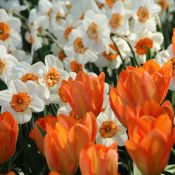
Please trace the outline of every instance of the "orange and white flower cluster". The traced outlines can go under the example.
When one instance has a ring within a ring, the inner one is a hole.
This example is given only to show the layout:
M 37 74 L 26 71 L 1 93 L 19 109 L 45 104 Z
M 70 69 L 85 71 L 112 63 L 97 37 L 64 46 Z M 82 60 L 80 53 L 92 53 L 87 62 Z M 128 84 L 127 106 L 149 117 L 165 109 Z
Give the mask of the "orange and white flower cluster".
M 158 175 L 167 170 L 166 165 L 175 164 L 174 158 L 175 130 L 174 122 L 175 88 L 175 31 L 173 20 L 175 13 L 175 2 L 171 0 L 71 0 L 41 0 L 37 2 L 32 0 L 0 0 L 0 134 L 0 174 L 24 174 L 75 175 L 79 174 L 86 175 L 108 175 L 131 174 L 137 169 L 142 175 Z M 167 20 L 169 25 L 165 26 Z

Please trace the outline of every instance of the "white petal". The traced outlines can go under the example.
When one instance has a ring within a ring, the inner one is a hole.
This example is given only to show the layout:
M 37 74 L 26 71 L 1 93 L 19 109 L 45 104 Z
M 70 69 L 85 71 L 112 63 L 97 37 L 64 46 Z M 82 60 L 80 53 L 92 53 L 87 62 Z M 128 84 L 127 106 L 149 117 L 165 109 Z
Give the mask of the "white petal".
M 56 56 L 51 55 L 47 55 L 45 58 L 45 62 L 48 69 L 53 68 L 51 67 L 55 67 L 59 69 L 63 69 L 63 65 L 60 60 L 55 57 Z
M 11 90 L 13 94 L 15 94 L 19 92 L 27 92 L 27 89 L 25 83 L 24 83 L 20 80 L 12 80 L 10 84 L 9 90 Z
M 45 104 L 44 103 L 40 98 L 36 97 L 32 97 L 32 99 L 29 107 L 31 108 L 33 112 L 39 112 L 43 111 Z
M 27 81 L 26 83 L 28 95 L 29 93 L 31 97 L 37 97 L 41 99 L 44 99 L 45 87 L 41 84 L 36 84 L 35 82 L 31 81 Z
M 11 113 L 16 120 L 17 120 L 18 124 L 23 124 L 29 122 L 32 116 L 32 113 L 30 109 L 25 110 L 27 111 L 21 112 L 15 112 L 12 108 L 8 107 L 3 107 L 1 112 L 7 111 Z
M 0 9 L 0 21 L 3 22 L 7 21 L 9 19 L 8 15 L 4 9 Z
M 12 95 L 10 91 L 8 90 L 2 90 L 4 91 L 0 91 L 0 106 L 6 106 L 10 105 L 9 102 L 11 101 Z

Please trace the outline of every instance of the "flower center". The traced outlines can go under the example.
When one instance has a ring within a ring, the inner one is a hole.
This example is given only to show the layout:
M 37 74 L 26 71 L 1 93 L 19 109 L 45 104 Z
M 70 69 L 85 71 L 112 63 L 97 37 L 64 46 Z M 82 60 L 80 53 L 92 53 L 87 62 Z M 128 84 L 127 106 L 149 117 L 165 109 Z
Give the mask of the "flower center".
M 59 82 L 60 78 L 60 75 L 56 69 L 57 68 L 52 67 L 54 68 L 51 68 L 48 72 L 46 76 L 46 81 L 49 87 L 52 87 Z
M 38 77 L 38 76 L 32 73 L 26 73 L 26 74 L 22 76 L 21 81 L 26 82 L 30 80 L 30 81 L 34 81 L 34 82 L 38 83 L 39 78 Z
M 10 35 L 10 26 L 8 24 L 1 22 L 0 23 L 0 40 L 4 41 L 8 39 Z
M 94 40 L 98 38 L 98 28 L 97 24 L 93 23 L 91 23 L 88 28 L 87 30 L 87 34 L 90 39 Z
M 118 13 L 114 13 L 113 15 L 112 13 L 111 19 L 110 17 L 109 24 L 110 24 L 112 28 L 116 29 L 120 27 L 122 25 L 123 21 L 123 17 Z
M 63 50 L 62 50 L 58 53 L 58 57 L 62 62 L 66 57 L 66 56 Z
M 5 64 L 0 58 L 0 74 L 2 74 L 5 68 Z
M 137 54 L 140 55 L 145 55 L 147 51 L 147 49 L 151 49 L 153 46 L 153 41 L 149 38 L 145 37 L 147 38 L 143 38 L 138 41 L 135 46 Z
M 104 6 L 104 4 L 99 2 L 96 2 L 97 5 L 99 9 L 102 9 Z
M 109 8 L 112 8 L 114 4 L 116 1 L 117 0 L 106 0 L 106 2 Z
M 52 12 L 52 8 L 50 8 L 47 13 L 47 15 L 50 19 Z
M 83 54 L 86 50 L 86 49 L 83 44 L 82 39 L 83 38 L 79 37 L 75 39 L 73 43 L 74 47 L 74 50 L 78 53 Z
M 57 23 L 61 21 L 60 20 L 64 18 L 62 14 L 59 12 L 58 12 L 55 17 L 55 19 Z
M 115 123 L 113 122 L 115 121 L 104 121 L 102 124 L 102 125 L 99 130 L 101 137 L 105 139 L 106 138 L 111 138 L 115 135 L 117 131 L 117 127 Z
M 147 8 L 145 7 L 139 7 L 139 9 L 137 11 L 138 20 L 143 23 L 145 23 L 149 18 L 149 12 Z
M 12 107 L 14 111 L 17 112 L 23 112 L 27 109 L 29 108 L 29 103 L 30 105 L 31 100 L 30 96 L 25 92 L 20 92 L 20 93 L 13 95 L 11 102 L 10 101 L 11 109 Z
M 167 0 L 159 0 L 158 3 L 165 12 L 167 10 L 169 5 L 168 4 Z
M 34 39 L 32 36 L 33 35 L 29 35 L 27 39 L 27 42 L 30 44 L 34 43 L 35 40 Z
M 66 1 L 65 6 L 66 4 L 66 8 L 70 10 L 72 8 L 72 4 L 68 1 Z
M 78 73 L 78 72 L 83 70 L 82 67 L 82 65 L 77 62 L 74 60 L 75 61 L 71 61 L 71 70 L 74 72 Z
M 64 32 L 64 37 L 67 41 L 68 39 L 70 34 L 73 29 L 73 28 L 74 27 L 70 26 L 66 28 Z
M 115 60 L 118 56 L 118 52 L 114 44 L 110 44 L 109 46 L 112 50 L 114 52 L 111 52 L 111 51 L 107 53 L 108 52 L 103 52 L 102 55 L 104 57 L 108 60 L 111 61 Z
M 172 62 L 173 70 L 175 70 L 175 57 L 174 57 L 169 60 Z
M 40 34 L 41 33 L 44 31 L 42 27 L 41 26 L 37 28 L 37 30 Z

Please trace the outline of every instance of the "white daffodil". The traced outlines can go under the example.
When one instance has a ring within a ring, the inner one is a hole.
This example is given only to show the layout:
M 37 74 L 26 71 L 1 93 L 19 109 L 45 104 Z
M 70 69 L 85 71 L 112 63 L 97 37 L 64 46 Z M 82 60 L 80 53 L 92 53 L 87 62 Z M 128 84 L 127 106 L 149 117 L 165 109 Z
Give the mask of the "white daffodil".
M 13 68 L 17 63 L 18 62 L 16 58 L 12 55 L 7 53 L 7 51 L 5 47 L 6 46 L 0 45 L 0 79 L 6 83 L 7 84 L 11 81 L 12 77 L 12 70 Z
M 84 17 L 82 21 L 82 31 L 83 43 L 85 47 L 95 51 L 95 52 L 99 53 L 105 51 L 107 47 L 110 40 L 110 31 L 107 20 L 106 15 L 98 13 L 93 12 L 95 11 L 89 10 L 84 14 Z
M 152 0 L 133 0 L 132 2 L 134 15 L 133 16 L 134 19 L 132 24 L 131 27 L 133 32 L 138 33 L 146 29 L 153 31 L 156 31 L 156 27 L 155 14 L 157 14 L 161 11 L 160 6 L 159 6 Z
M 153 32 L 146 30 L 138 34 L 133 34 L 129 39 L 131 43 L 133 49 L 134 47 L 134 50 L 138 59 L 138 61 L 141 65 L 142 64 L 146 62 L 146 55 L 149 48 L 151 55 L 151 57 L 156 50 L 157 53 L 160 49 L 163 42 L 163 37 L 162 33 L 158 32 Z
M 1 113 L 2 112 L 7 111 L 11 113 L 15 118 L 18 122 L 19 124 L 23 124 L 29 122 L 32 116 L 32 112 L 39 112 L 43 111 L 44 107 L 43 96 L 41 88 L 43 88 L 41 86 L 31 81 L 27 82 L 26 84 L 19 80 L 12 80 L 7 90 L 5 90 L 1 91 L 0 96 L 0 103 L 2 107 Z
M 21 22 L 18 18 L 10 16 L 7 13 L 4 9 L 0 9 L 0 44 L 6 45 L 5 46 L 9 49 L 14 50 L 16 48 L 21 48 L 22 46 L 22 40 L 20 34 Z
M 68 12 L 67 10 L 66 3 L 65 1 L 61 1 L 53 0 L 52 3 L 52 9 L 50 15 L 50 29 L 49 29 L 52 33 L 52 31 L 56 31 L 56 27 L 57 28 L 64 22 Z
M 48 15 L 48 17 L 51 12 L 52 8 L 52 3 L 48 0 L 39 0 L 38 5 L 38 9 L 37 9 L 39 14 L 41 15 L 45 15 L 43 16 Z
M 123 39 L 116 37 L 114 39 L 115 44 L 111 41 L 109 45 L 107 50 L 106 51 L 101 53 L 98 58 L 96 62 L 95 63 L 99 68 L 106 67 L 108 67 L 110 69 L 114 69 L 119 68 L 122 63 L 122 60 L 123 58 L 126 64 L 127 60 L 131 53 L 130 49 L 127 43 Z M 121 58 L 118 52 L 118 48 L 122 57 L 122 59 Z M 115 47 L 117 46 L 117 48 Z M 116 43 L 116 46 L 115 45 Z
M 12 55 L 16 57 L 18 61 L 23 62 L 21 61 L 26 62 L 30 64 L 31 64 L 33 60 L 32 56 L 28 53 L 22 50 L 15 50 L 11 52 Z
M 69 39 L 67 43 L 64 47 L 64 50 L 67 56 L 70 57 L 74 57 L 79 63 L 84 65 L 85 64 L 88 62 L 95 62 L 97 58 L 97 54 L 88 48 L 84 46 L 83 41 L 83 37 L 82 28 L 80 27 L 76 28 L 78 29 L 73 29 L 69 37 Z
M 83 64 L 77 62 L 77 60 L 72 57 L 67 57 L 63 60 L 63 64 L 65 68 L 68 72 L 74 72 L 79 73 L 77 72 L 82 71 L 86 72 L 86 70 Z
M 61 86 L 62 80 L 67 79 L 68 75 L 68 74 L 64 69 L 62 62 L 56 57 L 52 55 L 48 55 L 45 57 L 46 71 L 45 69 L 44 79 L 44 83 L 45 83 L 47 88 L 49 89 L 50 93 L 50 98 L 48 102 L 49 103 L 59 103 L 60 98 L 57 92 L 59 87 Z
M 112 144 L 112 143 L 116 143 L 116 141 L 119 146 L 124 146 L 125 142 L 128 138 L 127 136 L 126 129 L 118 120 L 113 113 L 111 107 L 110 109 L 109 100 L 107 104 L 107 105 L 103 112 L 101 112 L 97 118 L 98 131 L 97 132 L 96 143 L 106 145 L 104 146 L 108 146 Z
M 44 40 L 43 38 L 38 35 L 44 35 L 46 28 L 47 30 L 49 26 L 49 22 L 47 17 L 43 15 L 39 15 L 37 11 L 35 10 L 37 9 L 32 9 L 30 12 L 28 22 L 30 29 L 28 32 L 27 31 L 25 35 L 26 41 L 30 44 L 31 44 L 32 48 L 31 46 L 31 54 L 33 55 L 36 50 L 42 47 L 42 44 Z
M 10 13 L 16 12 L 14 13 L 19 13 L 19 12 L 27 9 L 27 6 L 25 5 L 21 5 L 19 1 L 20 0 L 7 0 L 9 1 L 5 0 L 1 0 L 0 3 L 0 7 L 4 9 Z
M 53 34 L 54 34 L 54 37 L 55 35 L 60 45 L 63 46 L 68 42 L 70 34 L 73 29 L 77 27 L 77 22 L 74 20 L 73 19 L 71 16 L 68 16 L 62 23 L 57 26 L 55 26 L 51 29 Z
M 46 71 L 46 67 L 45 67 L 44 63 L 40 62 L 34 63 L 36 64 L 30 65 L 29 63 L 23 62 L 18 62 L 14 67 L 12 73 L 12 79 L 18 79 L 25 83 L 29 81 L 32 81 L 37 84 L 41 86 L 42 86 L 42 92 L 44 95 L 44 97 L 45 101 L 49 99 L 50 95 L 50 93 L 48 89 L 44 83 L 43 82 L 44 76 Z
M 112 9 L 109 9 L 106 13 L 108 17 L 108 24 L 110 28 L 111 32 L 115 34 L 116 33 L 120 35 L 128 35 L 130 31 L 129 29 L 129 25 L 128 21 L 130 16 L 129 13 L 129 12 L 124 6 L 123 2 L 121 1 L 115 1 L 117 2 L 113 5 Z
M 83 18 L 84 15 L 86 11 L 92 9 L 90 10 L 94 10 L 93 11 L 98 13 L 99 11 L 99 9 L 97 5 L 94 0 L 69 0 L 69 1 L 71 5 L 70 11 L 70 15 L 73 16 L 73 17 L 75 20 Z

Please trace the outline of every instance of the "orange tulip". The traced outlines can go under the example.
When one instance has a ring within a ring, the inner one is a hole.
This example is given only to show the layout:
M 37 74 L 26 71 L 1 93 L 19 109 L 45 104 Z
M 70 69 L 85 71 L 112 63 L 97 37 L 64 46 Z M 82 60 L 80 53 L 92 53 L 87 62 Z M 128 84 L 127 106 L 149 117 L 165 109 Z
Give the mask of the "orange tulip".
M 3 163 L 7 161 L 12 157 L 14 153 L 16 148 L 16 144 L 18 135 L 18 124 L 12 115 L 8 112 L 5 112 L 0 115 L 0 163 Z
M 143 104 L 134 108 L 132 107 L 127 107 L 125 112 L 125 116 L 122 118 L 121 119 L 123 124 L 124 124 L 127 128 L 130 123 L 131 119 L 136 117 L 140 117 L 144 115 L 147 115 L 152 116 L 156 118 L 160 115 L 162 114 L 166 114 L 169 115 L 170 118 L 173 122 L 174 118 L 174 111 L 172 107 L 170 102 L 168 101 L 166 101 L 163 103 L 161 105 L 152 100 L 151 100 L 141 103 Z
M 48 174 L 49 175 L 61 175 L 61 174 L 53 171 Z
M 79 121 L 77 121 L 73 118 L 68 116 L 62 115 L 58 116 L 58 121 L 56 124 L 54 129 L 47 125 L 47 131 L 46 135 L 44 139 L 44 149 L 47 162 L 50 169 L 50 170 L 55 171 L 62 174 L 69 175 L 74 174 L 76 171 L 78 167 L 79 161 L 79 155 L 82 148 L 94 137 L 92 133 L 94 132 L 92 129 L 93 124 L 94 120 L 93 118 L 95 118 L 92 113 L 88 113 L 84 118 L 88 117 L 90 119 L 83 119 Z M 92 120 L 91 122 L 89 121 Z
M 149 60 L 151 61 L 148 61 L 140 68 L 128 66 L 125 70 L 120 73 L 118 83 L 116 88 L 111 88 L 110 93 L 110 104 L 113 111 L 120 121 L 126 128 L 128 120 L 127 116 L 131 109 L 141 105 L 146 101 L 149 100 L 153 100 L 159 104 L 163 101 L 166 95 L 172 74 L 172 63 L 170 62 L 166 63 L 162 68 L 153 60 Z
M 58 92 L 63 102 L 68 102 L 72 108 L 74 113 L 79 116 L 83 116 L 88 112 L 93 112 L 96 116 L 101 112 L 103 100 L 104 92 L 104 81 L 105 75 L 106 74 L 102 73 L 97 77 L 93 77 L 95 76 L 85 74 L 85 73 L 80 71 L 77 75 L 75 81 L 71 78 L 68 79 L 68 81 L 63 81 L 61 87 Z
M 13 171 L 11 171 L 6 174 L 7 175 L 15 175 L 17 174 Z
M 54 127 L 55 124 L 57 120 L 56 118 L 49 115 L 44 118 L 40 118 L 36 121 L 35 122 L 33 129 L 31 131 L 29 136 L 34 140 L 41 154 L 44 155 L 44 138 L 43 134 L 45 134 L 46 130 L 46 124 L 51 125 L 49 126 Z
M 130 122 L 130 124 L 128 130 L 129 135 L 129 139 L 126 143 L 126 147 L 131 157 L 136 164 L 137 166 L 144 175 L 159 175 L 164 169 L 168 162 L 169 155 L 172 147 L 174 143 L 175 135 L 175 128 L 173 128 L 173 123 L 169 116 L 166 114 L 164 114 L 157 117 L 157 118 L 147 115 L 145 115 L 139 118 L 133 118 Z
M 112 145 L 108 147 L 104 147 L 106 146 L 100 144 L 98 145 L 92 144 L 94 143 L 90 143 L 84 147 L 81 151 L 80 154 L 80 158 L 79 163 L 80 161 L 80 167 L 82 175 L 117 175 L 118 167 L 118 161 L 117 144 L 112 144 Z

